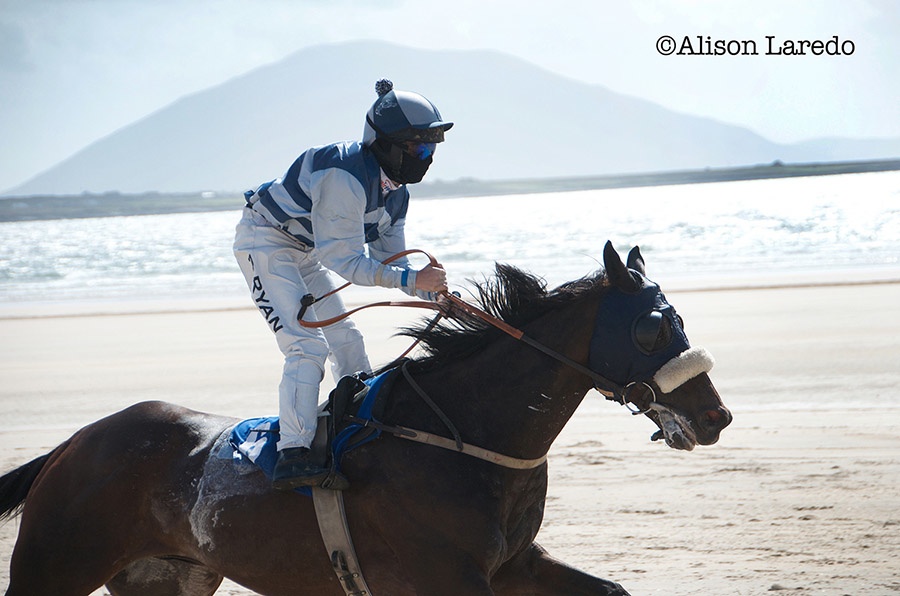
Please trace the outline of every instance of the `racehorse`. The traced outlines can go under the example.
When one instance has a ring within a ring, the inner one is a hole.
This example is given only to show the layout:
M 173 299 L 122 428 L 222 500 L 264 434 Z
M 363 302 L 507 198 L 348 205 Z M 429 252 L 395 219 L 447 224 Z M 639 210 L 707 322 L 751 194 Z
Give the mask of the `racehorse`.
M 379 595 L 628 595 L 619 584 L 584 573 L 553 558 L 534 541 L 541 524 L 547 489 L 547 464 L 542 459 L 591 387 L 647 416 L 659 426 L 658 436 L 678 450 L 713 444 L 731 420 L 707 373 L 712 364 L 703 350 L 689 346 L 681 320 L 655 284 L 645 277 L 643 257 L 635 246 L 625 264 L 608 242 L 604 251 L 604 270 L 548 291 L 545 281 L 511 266 L 497 265 L 495 277 L 476 286 L 481 308 L 523 334 L 518 338 L 464 312 L 451 313 L 437 326 L 423 324 L 402 331 L 421 340 L 424 354 L 407 363 L 410 380 L 399 376 L 384 402 L 379 421 L 447 436 L 449 422 L 463 442 L 514 458 L 541 462 L 528 468 L 515 468 L 385 434 L 343 455 L 342 469 L 351 483 L 344 493 L 346 514 L 358 558 L 372 593 Z M 206 596 L 214 594 L 224 577 L 265 595 L 339 595 L 344 593 L 322 544 L 311 498 L 274 490 L 262 472 L 220 455 L 237 421 L 160 402 L 142 402 L 89 425 L 50 452 L 0 477 L 0 515 L 22 515 L 6 596 L 83 596 L 105 585 L 113 596 Z M 422 392 L 439 410 L 425 403 Z

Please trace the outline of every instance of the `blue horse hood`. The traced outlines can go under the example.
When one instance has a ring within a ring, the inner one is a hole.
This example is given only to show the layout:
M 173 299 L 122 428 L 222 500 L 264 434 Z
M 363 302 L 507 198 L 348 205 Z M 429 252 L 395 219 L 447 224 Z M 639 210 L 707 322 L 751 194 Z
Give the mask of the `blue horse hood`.
M 593 333 L 590 343 L 589 364 L 591 369 L 623 386 L 633 382 L 649 382 L 660 368 L 671 360 L 689 349 L 690 345 L 679 318 L 657 285 L 638 272 L 629 270 L 633 277 L 641 282 L 639 289 L 634 292 L 627 292 L 613 285 L 599 306 Z M 659 346 L 648 349 L 641 347 L 636 337 L 636 327 L 649 315 L 664 325 L 663 318 L 667 321 L 671 337 L 668 341 L 664 338 Z

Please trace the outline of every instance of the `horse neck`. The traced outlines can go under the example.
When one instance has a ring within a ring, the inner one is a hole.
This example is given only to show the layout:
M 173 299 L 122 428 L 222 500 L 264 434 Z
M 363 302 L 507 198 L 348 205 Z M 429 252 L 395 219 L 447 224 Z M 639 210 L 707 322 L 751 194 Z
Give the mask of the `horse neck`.
M 444 366 L 423 376 L 422 383 L 459 430 L 464 441 L 515 457 L 532 458 L 545 455 L 592 385 L 587 377 L 523 342 L 504 335 L 473 357 Z M 522 329 L 529 337 L 580 363 L 586 363 L 596 309 L 587 304 L 564 306 L 541 317 Z

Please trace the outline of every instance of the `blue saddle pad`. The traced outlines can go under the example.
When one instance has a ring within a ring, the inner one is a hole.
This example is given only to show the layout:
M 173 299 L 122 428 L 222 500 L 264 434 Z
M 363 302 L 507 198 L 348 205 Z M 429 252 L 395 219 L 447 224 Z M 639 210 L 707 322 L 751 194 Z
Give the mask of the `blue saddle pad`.
M 271 479 L 277 458 L 277 444 L 279 437 L 279 418 L 275 416 L 244 419 L 234 427 L 230 435 L 230 442 L 233 449 L 233 459 L 238 460 L 245 459 L 255 464 Z M 353 442 L 354 437 L 366 427 L 359 423 L 352 423 L 342 430 L 334 439 L 332 445 L 332 455 L 339 471 L 342 456 L 350 450 L 373 440 L 380 435 L 380 431 L 376 430 L 361 440 Z M 373 420 L 372 412 L 381 387 L 386 379 L 392 371 L 388 371 L 364 382 L 368 388 L 356 416 L 363 420 Z

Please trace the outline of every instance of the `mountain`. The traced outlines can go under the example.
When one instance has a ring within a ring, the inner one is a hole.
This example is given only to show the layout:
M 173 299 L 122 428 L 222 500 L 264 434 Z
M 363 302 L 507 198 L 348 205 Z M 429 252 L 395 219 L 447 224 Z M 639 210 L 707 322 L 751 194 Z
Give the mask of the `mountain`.
M 376 42 L 356 42 L 307 48 L 277 62 L 182 99 L 94 143 L 54 167 L 4 194 L 13 195 L 142 192 L 240 191 L 281 175 L 297 155 L 310 146 L 361 137 L 365 113 L 375 98 L 374 81 L 389 77 L 397 88 L 421 92 L 438 106 L 444 118 L 457 123 L 438 150 L 426 181 L 469 179 L 489 180 L 581 176 L 748 165 L 775 162 L 805 162 L 870 159 L 900 156 L 900 139 L 874 140 L 829 139 L 781 146 L 743 128 L 705 118 L 676 113 L 654 103 L 616 93 L 605 88 L 565 78 L 508 55 L 492 51 L 429 51 Z

